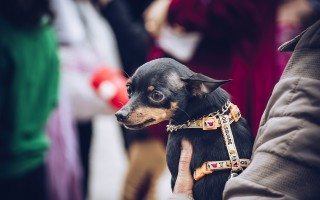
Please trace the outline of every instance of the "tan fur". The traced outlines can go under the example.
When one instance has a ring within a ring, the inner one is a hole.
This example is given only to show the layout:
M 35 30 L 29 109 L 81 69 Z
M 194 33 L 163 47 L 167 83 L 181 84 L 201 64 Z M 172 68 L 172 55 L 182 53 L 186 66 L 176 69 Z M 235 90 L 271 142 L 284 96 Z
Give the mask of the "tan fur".
M 176 102 L 172 102 L 171 105 L 170 109 L 157 108 L 149 107 L 141 107 L 134 110 L 129 116 L 128 121 L 130 121 L 132 125 L 133 124 L 139 124 L 143 123 L 147 120 L 152 119 L 156 120 L 147 124 L 149 125 L 153 124 L 157 124 L 163 121 L 171 119 L 171 118 L 173 115 L 178 106 Z
M 132 84 L 132 78 L 131 77 L 127 80 L 127 84 Z
M 146 89 L 151 92 L 152 91 L 154 90 L 154 86 L 150 86 Z

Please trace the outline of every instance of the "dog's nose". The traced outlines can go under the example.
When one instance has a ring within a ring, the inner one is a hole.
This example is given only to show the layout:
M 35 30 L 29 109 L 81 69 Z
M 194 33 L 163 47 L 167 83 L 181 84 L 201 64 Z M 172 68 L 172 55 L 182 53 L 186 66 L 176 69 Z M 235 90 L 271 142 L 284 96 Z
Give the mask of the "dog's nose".
M 119 110 L 119 111 L 115 113 L 115 117 L 116 116 L 118 121 L 120 122 L 124 122 L 128 117 L 129 116 L 129 112 L 125 110 Z

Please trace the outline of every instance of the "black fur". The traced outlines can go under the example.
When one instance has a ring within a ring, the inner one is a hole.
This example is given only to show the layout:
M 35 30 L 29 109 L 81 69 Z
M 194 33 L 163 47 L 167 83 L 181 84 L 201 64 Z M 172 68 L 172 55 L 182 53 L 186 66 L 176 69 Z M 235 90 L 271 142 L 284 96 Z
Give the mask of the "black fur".
M 173 116 L 171 118 L 172 124 L 178 125 L 182 124 L 191 119 L 199 119 L 203 116 L 221 109 L 230 97 L 228 93 L 218 86 L 228 81 L 219 81 L 191 71 L 187 67 L 172 59 L 164 58 L 149 62 L 141 66 L 136 72 L 131 79 L 131 99 L 116 115 L 124 125 L 130 122 L 121 119 L 124 111 L 126 115 L 139 107 L 150 107 L 170 109 L 170 102 L 176 102 L 179 108 L 174 110 Z M 212 131 L 204 131 L 201 129 L 181 129 L 170 134 L 167 145 L 167 164 L 172 176 L 171 185 L 173 189 L 178 172 L 178 166 L 180 155 L 181 139 L 185 138 L 190 141 L 193 147 L 193 153 L 190 168 L 192 173 L 206 161 L 212 161 L 229 160 L 229 158 L 220 127 L 216 130 Z M 230 170 L 225 170 L 206 175 L 194 184 L 193 192 L 194 198 L 198 200 L 207 199 L 222 199 L 222 193 L 226 182 L 230 174 Z M 238 122 L 230 124 L 240 158 L 251 158 L 251 154 L 253 143 L 253 139 L 246 122 L 242 117 Z M 148 97 L 149 94 L 146 88 L 150 85 L 154 86 L 156 90 L 160 91 L 165 95 L 165 99 L 159 103 L 152 102 Z M 172 84 L 172 74 L 176 75 L 181 78 Z

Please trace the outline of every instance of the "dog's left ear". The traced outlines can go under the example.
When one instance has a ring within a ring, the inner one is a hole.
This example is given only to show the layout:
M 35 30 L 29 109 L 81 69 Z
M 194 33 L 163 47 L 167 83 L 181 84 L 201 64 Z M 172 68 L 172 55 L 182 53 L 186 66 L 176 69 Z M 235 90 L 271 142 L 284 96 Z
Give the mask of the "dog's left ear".
M 194 74 L 188 77 L 181 77 L 182 80 L 187 83 L 187 87 L 193 96 L 201 96 L 203 95 L 211 92 L 218 88 L 220 86 L 232 80 L 216 80 L 201 74 L 195 73 Z

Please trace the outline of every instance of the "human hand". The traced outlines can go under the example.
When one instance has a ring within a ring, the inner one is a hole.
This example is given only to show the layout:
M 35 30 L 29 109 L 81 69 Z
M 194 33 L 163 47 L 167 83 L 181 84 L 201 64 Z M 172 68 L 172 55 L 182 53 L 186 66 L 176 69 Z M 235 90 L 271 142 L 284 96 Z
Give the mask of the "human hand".
M 176 181 L 174 188 L 173 193 L 179 194 L 183 194 L 192 196 L 192 190 L 194 183 L 193 178 L 190 171 L 190 164 L 192 156 L 193 149 L 191 143 L 185 139 L 184 138 L 181 142 L 181 151 L 179 163 L 177 180 Z
M 150 35 L 156 38 L 160 35 L 160 32 L 161 28 L 166 21 L 167 19 L 167 14 L 169 6 L 171 1 L 169 0 L 156 0 L 146 9 L 144 13 L 145 27 L 147 31 L 148 31 Z

